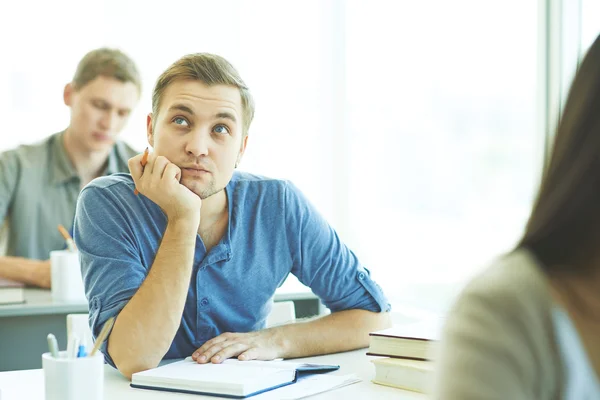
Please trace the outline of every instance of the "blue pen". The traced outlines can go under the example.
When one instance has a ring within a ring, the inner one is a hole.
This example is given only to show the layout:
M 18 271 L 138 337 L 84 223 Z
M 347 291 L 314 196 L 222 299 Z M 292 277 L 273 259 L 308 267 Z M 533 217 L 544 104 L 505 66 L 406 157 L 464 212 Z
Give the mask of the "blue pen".
M 77 358 L 86 357 L 87 355 L 86 351 L 85 350 L 85 346 L 83 345 L 79 345 L 77 356 Z

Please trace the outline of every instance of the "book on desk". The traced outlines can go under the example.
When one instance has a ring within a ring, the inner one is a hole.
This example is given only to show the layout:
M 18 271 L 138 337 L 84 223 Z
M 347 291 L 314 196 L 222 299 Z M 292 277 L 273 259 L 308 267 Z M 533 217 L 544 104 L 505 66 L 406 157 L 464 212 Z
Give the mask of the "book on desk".
M 403 325 L 399 325 L 386 329 L 369 333 L 370 343 L 367 355 L 410 359 L 419 360 L 430 360 L 435 352 L 436 347 L 440 337 L 442 322 L 441 320 L 432 320 L 430 321 L 421 321 L 414 323 Z
M 295 383 L 303 375 L 329 372 L 339 369 L 339 365 L 333 365 L 298 363 L 278 361 L 240 361 L 236 359 L 229 359 L 220 364 L 199 364 L 189 357 L 184 360 L 165 365 L 149 370 L 133 374 L 130 386 L 136 388 L 219 396 L 233 398 L 245 398 Z
M 371 360 L 375 367 L 375 376 L 372 381 L 377 384 L 399 388 L 400 389 L 413 391 L 426 394 L 429 389 L 434 367 L 432 362 L 408 359 L 392 358 L 380 358 Z
M 427 392 L 433 373 L 433 366 L 431 361 L 435 356 L 443 322 L 440 318 L 432 320 L 424 320 L 409 324 L 395 326 L 391 328 L 370 333 L 370 345 L 367 355 L 383 357 L 371 360 L 375 367 L 374 383 L 423 393 Z
M 19 282 L 14 281 L 2 278 L 0 278 L 0 305 L 20 304 L 25 302 L 25 285 Z

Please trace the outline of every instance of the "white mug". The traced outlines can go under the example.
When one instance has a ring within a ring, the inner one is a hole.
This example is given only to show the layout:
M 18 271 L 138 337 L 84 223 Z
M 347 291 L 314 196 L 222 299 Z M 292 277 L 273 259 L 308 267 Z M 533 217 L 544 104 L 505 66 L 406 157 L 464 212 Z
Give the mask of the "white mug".
M 61 250 L 59 251 L 50 251 L 51 271 L 51 292 L 54 300 L 65 301 L 78 301 L 85 302 L 86 300 L 84 288 L 80 268 L 79 255 L 78 251 Z
M 66 351 L 61 351 L 58 358 L 53 357 L 49 352 L 42 355 L 42 363 L 45 380 L 45 400 L 103 400 L 104 369 L 104 357 L 102 353 L 98 352 L 92 357 L 70 358 L 66 358 Z

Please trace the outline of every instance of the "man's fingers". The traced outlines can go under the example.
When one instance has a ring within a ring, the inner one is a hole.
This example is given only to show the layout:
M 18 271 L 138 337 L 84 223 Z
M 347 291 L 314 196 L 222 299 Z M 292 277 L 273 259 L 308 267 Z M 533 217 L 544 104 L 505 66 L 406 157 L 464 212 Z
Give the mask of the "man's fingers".
M 143 169 L 143 168 L 140 163 L 143 156 L 143 154 L 138 154 L 128 160 L 128 166 L 131 174 L 134 180 L 134 181 L 141 176 Z
M 156 159 L 157 159 L 157 155 L 154 153 L 150 153 L 148 157 L 147 158 L 147 162 L 145 166 L 144 167 L 144 171 L 143 175 L 147 176 L 151 176 L 153 173 L 154 168 Z
M 128 160 L 128 166 L 133 180 L 136 187 L 134 192 L 137 196 L 138 192 L 137 188 L 139 185 L 142 174 L 143 176 L 144 166 L 141 164 L 144 164 L 148 157 L 148 149 L 146 149 L 144 153 L 137 155 L 133 157 Z
M 205 363 L 210 362 L 212 358 L 216 353 L 220 351 L 226 346 L 227 346 L 227 342 L 221 342 L 223 343 L 216 344 L 208 348 L 202 352 L 197 356 L 196 361 L 199 363 Z
M 228 358 L 237 357 L 240 361 L 255 360 L 271 360 L 279 357 L 277 348 L 273 346 L 272 339 L 268 331 L 260 331 L 262 332 L 240 333 L 224 333 L 219 336 L 208 341 L 191 356 L 197 363 L 204 364 L 209 362 L 216 363 L 220 363 Z
M 210 349 L 216 345 L 223 342 L 227 340 L 227 337 L 222 334 L 206 342 L 192 354 L 192 359 L 199 362 L 207 362 L 210 358 L 205 355 L 208 351 Z M 211 356 L 215 353 L 212 351 Z M 200 358 L 204 355 L 204 359 Z M 217 351 L 219 350 L 215 350 L 215 352 Z
M 196 352 L 198 353 L 202 353 L 206 351 L 206 350 L 214 345 L 227 340 L 227 336 L 226 338 L 222 333 L 221 335 L 209 340 L 202 345 Z
M 181 174 L 181 169 L 176 165 L 172 163 L 168 163 L 164 170 L 162 177 L 163 180 L 167 180 L 167 181 L 175 179 L 178 183 L 180 182 Z
M 259 359 L 259 349 L 253 347 L 241 353 L 238 357 L 239 360 L 244 361 Z
M 157 156 L 154 161 L 152 172 L 152 179 L 153 185 L 159 185 L 166 167 L 170 162 L 166 157 L 162 156 Z
M 221 350 L 211 357 L 211 363 L 220 363 L 229 358 L 237 356 L 245 351 L 249 348 L 249 345 L 245 343 L 233 343 L 230 345 L 225 347 Z

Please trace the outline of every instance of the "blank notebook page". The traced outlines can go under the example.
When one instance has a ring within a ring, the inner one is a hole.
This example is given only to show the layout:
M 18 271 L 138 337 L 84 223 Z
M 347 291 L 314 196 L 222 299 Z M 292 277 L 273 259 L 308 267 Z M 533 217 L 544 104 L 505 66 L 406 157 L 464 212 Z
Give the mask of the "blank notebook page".
M 184 360 L 163 366 L 159 368 L 142 372 L 137 375 L 137 382 L 170 383 L 178 383 L 184 381 L 208 382 L 213 383 L 226 383 L 230 386 L 264 380 L 265 377 L 276 374 L 279 375 L 278 368 L 266 367 L 260 366 L 256 364 L 252 365 L 244 365 L 243 363 L 205 364 L 199 364 L 193 361 Z M 293 373 L 288 368 L 280 371 L 293 377 Z

